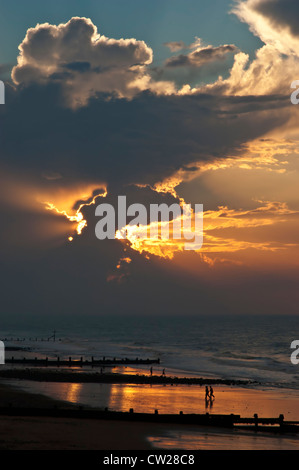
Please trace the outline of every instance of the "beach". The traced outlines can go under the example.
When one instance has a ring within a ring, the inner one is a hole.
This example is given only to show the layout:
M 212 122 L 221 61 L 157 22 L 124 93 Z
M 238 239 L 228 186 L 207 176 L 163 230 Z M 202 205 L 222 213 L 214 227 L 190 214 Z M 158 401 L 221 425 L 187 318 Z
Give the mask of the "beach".
M 90 320 L 84 328 L 75 323 L 59 330 L 56 340 L 44 334 L 45 328 L 24 330 L 16 333 L 14 328 L 3 330 L 2 336 L 6 349 L 6 363 L 0 367 L 0 407 L 2 411 L 0 422 L 0 449 L 76 449 L 80 450 L 197 449 L 299 449 L 298 433 L 274 432 L 269 425 L 266 430 L 243 429 L 239 426 L 231 429 L 216 426 L 175 422 L 159 422 L 153 419 L 158 413 L 159 418 L 166 414 L 179 417 L 180 413 L 198 416 L 235 415 L 252 420 L 256 413 L 259 419 L 268 418 L 277 420 L 283 414 L 285 422 L 299 421 L 299 392 L 297 368 L 289 362 L 288 334 L 298 324 L 290 318 L 268 321 L 261 319 L 253 324 L 248 318 L 236 321 L 230 318 L 220 320 L 211 329 L 207 318 L 175 318 L 171 324 L 167 319 L 159 318 L 159 328 L 150 328 L 151 320 L 144 318 L 140 326 L 135 318 L 116 321 L 104 317 L 100 322 Z M 93 416 L 93 409 L 95 414 L 101 410 L 118 413 L 121 419 Z M 205 402 L 205 385 L 213 385 L 215 400 Z M 126 418 L 130 410 L 144 415 L 144 419 L 134 420 Z M 271 328 L 273 340 L 265 342 L 264 327 Z M 65 410 L 77 410 L 76 414 L 66 414 Z M 34 408 L 40 408 L 40 414 L 33 412 Z
M 183 449 L 190 450 L 207 449 L 216 450 L 265 449 L 299 450 L 299 440 L 296 434 L 276 434 L 260 431 L 256 433 L 251 430 L 222 429 L 211 426 L 197 426 L 177 423 L 133 422 L 129 420 L 89 419 L 60 416 L 59 410 L 86 409 L 73 402 L 61 401 L 42 394 L 28 392 L 10 385 L 0 383 L 0 399 L 2 407 L 9 407 L 14 409 L 15 416 L 2 415 L 0 422 L 0 450 L 120 450 Z M 220 387 L 216 389 L 216 397 L 214 405 L 217 412 L 229 413 L 228 401 L 234 402 L 238 411 L 244 416 L 250 415 L 253 409 L 265 410 L 260 415 L 277 417 L 281 411 L 285 411 L 288 417 L 294 418 L 296 414 L 296 399 L 285 392 L 284 398 L 276 391 L 253 390 L 238 388 L 224 388 Z M 46 411 L 45 416 L 18 416 L 18 411 L 27 408 L 38 408 Z M 206 412 L 214 413 L 211 409 Z M 55 415 L 51 416 L 53 410 Z
M 147 423 L 145 425 L 125 422 L 113 422 L 102 420 L 95 420 L 69 419 L 57 417 L 1 416 L 0 425 L 0 450 L 75 450 L 126 449 L 150 449 L 151 447 L 145 438 L 152 426 Z M 2 406 L 11 406 L 15 408 L 23 408 L 30 407 L 52 409 L 59 407 L 65 408 L 73 408 L 72 404 L 68 404 L 41 395 L 28 393 L 0 383 L 0 401 Z
M 153 447 L 146 441 L 146 436 L 151 430 L 152 425 L 139 423 L 137 427 L 135 423 L 86 420 L 67 419 L 46 417 L 48 418 L 1 417 L 0 450 L 147 450 Z M 154 430 L 158 429 L 155 425 Z

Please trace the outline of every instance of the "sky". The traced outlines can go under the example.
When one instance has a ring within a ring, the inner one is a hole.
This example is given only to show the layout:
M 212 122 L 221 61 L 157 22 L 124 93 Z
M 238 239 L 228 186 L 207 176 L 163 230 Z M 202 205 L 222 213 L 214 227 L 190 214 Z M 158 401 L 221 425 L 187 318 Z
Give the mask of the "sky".
M 144 314 L 159 315 L 198 314 L 297 314 L 298 292 L 298 239 L 299 217 L 298 182 L 298 107 L 291 103 L 291 83 L 299 77 L 299 6 L 295 0 L 222 0 L 84 1 L 42 2 L 13 0 L 9 2 L 0 1 L 0 77 L 5 83 L 5 104 L 0 106 L 0 123 L 1 301 L 0 316 L 1 320 L 65 315 Z M 177 240 L 153 240 L 133 227 L 127 239 L 99 240 L 96 236 L 96 207 L 103 203 L 117 205 L 118 195 L 126 195 L 128 204 L 203 204 L 203 246 L 197 250 L 184 250 L 184 244 Z

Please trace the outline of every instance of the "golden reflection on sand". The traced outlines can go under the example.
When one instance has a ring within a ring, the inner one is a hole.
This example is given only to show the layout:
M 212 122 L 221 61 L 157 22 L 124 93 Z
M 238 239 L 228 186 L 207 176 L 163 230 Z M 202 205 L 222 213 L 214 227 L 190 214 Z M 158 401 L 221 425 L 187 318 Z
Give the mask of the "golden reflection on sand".
M 113 384 L 111 387 L 109 401 L 109 408 L 124 411 L 128 411 L 131 407 L 137 412 L 143 412 L 152 413 L 157 410 L 162 413 L 179 413 L 182 409 L 185 412 L 194 412 L 194 408 L 198 408 L 196 412 L 204 412 L 205 408 L 204 398 L 204 393 L 201 387 L 192 387 L 186 386 L 182 387 L 174 385 L 152 385 L 146 384 L 142 386 L 135 384 Z
M 273 390 L 243 389 L 239 387 L 221 386 L 214 386 L 215 400 L 211 403 L 206 403 L 204 387 L 197 386 L 155 385 L 119 384 L 112 384 L 108 401 L 109 409 L 124 411 L 128 411 L 131 407 L 136 412 L 154 413 L 156 409 L 161 413 L 178 413 L 182 411 L 185 413 L 198 413 L 200 414 L 208 412 L 214 414 L 239 414 L 243 417 L 251 417 L 256 413 L 261 417 L 277 417 L 282 413 L 286 420 L 291 419 L 299 419 L 298 408 L 298 391 L 282 390 L 278 392 Z
M 77 403 L 81 400 L 79 400 L 80 393 L 82 389 L 82 384 L 80 383 L 62 383 L 60 387 L 60 395 L 62 400 L 67 401 L 73 403 Z

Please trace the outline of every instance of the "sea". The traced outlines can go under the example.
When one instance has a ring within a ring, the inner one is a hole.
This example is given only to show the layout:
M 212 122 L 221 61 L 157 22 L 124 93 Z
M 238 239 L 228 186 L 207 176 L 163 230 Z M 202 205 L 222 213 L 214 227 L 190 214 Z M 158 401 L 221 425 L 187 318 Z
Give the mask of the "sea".
M 238 388 L 238 394 L 230 389 L 214 387 L 216 398 L 213 406 L 208 409 L 204 399 L 204 387 L 184 385 L 177 386 L 125 384 L 104 384 L 36 382 L 15 379 L 2 381 L 32 393 L 41 393 L 53 398 L 80 405 L 122 411 L 127 411 L 131 408 L 138 412 L 187 413 L 237 413 L 252 416 L 256 411 L 261 416 L 272 417 L 283 413 L 287 419 L 299 421 L 299 366 L 291 362 L 292 349 L 291 343 L 299 338 L 299 317 L 287 315 L 182 315 L 178 316 L 160 315 L 144 316 L 141 312 L 139 316 L 122 315 L 106 316 L 54 316 L 27 322 L 25 318 L 18 322 L 6 320 L 0 330 L 0 337 L 5 345 L 5 357 L 42 357 L 66 359 L 80 359 L 123 358 L 160 359 L 160 364 L 153 364 L 153 375 L 161 375 L 164 368 L 166 376 L 181 377 L 198 377 L 251 382 Z M 199 434 L 180 432 L 171 436 L 149 436 L 155 447 L 179 446 L 186 449 L 201 445 Z M 150 366 L 129 366 L 105 367 L 103 373 L 148 374 Z M 211 440 L 206 434 L 205 448 L 213 447 L 217 441 L 225 448 L 226 437 L 232 442 L 226 433 L 221 432 L 218 439 Z M 254 400 L 247 394 L 253 390 L 263 391 L 262 400 L 258 394 Z M 298 449 L 298 441 L 287 439 L 287 445 Z M 243 440 L 239 445 L 253 445 L 249 436 L 250 444 Z M 84 366 L 76 372 L 89 370 Z M 285 448 L 284 440 L 280 440 L 280 445 Z M 278 441 L 274 439 L 273 445 L 277 447 Z M 95 374 L 100 371 L 90 368 Z M 270 446 L 270 440 L 266 438 L 267 445 Z M 0 367 L 13 367 L 8 364 Z M 261 439 L 255 444 L 260 446 Z
M 292 388 L 299 389 L 299 365 L 294 365 L 291 361 L 292 348 L 291 343 L 299 338 L 299 317 L 285 315 L 281 316 L 241 316 L 208 315 L 190 316 L 186 315 L 178 316 L 163 315 L 143 316 L 126 316 L 72 317 L 59 317 L 42 319 L 38 322 L 23 323 L 5 324 L 0 328 L 0 337 L 8 347 L 17 346 L 33 351 L 35 356 L 43 357 L 78 358 L 111 358 L 116 357 L 160 359 L 161 363 L 160 370 L 165 369 L 169 374 L 227 379 L 257 381 L 267 386 Z M 13 355 L 7 352 L 6 357 Z

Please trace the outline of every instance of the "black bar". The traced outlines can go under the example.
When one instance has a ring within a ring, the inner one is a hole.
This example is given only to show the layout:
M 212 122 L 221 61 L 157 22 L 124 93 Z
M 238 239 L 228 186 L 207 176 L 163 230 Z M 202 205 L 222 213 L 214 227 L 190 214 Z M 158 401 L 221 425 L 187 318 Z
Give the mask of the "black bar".
M 269 451 L 265 450 L 256 451 L 248 450 L 217 450 L 213 451 L 203 450 L 180 450 L 156 449 L 154 450 L 113 450 L 91 451 L 45 451 L 41 450 L 33 451 L 15 451 L 3 450 L 2 455 L 9 452 L 8 456 L 10 465 L 16 463 L 36 462 L 40 459 L 47 458 L 47 465 L 57 465 L 58 459 L 62 457 L 67 458 L 68 467 L 74 463 L 77 469 L 79 464 L 88 464 L 89 469 L 91 465 L 96 465 L 96 468 L 136 468 L 140 469 L 145 468 L 164 468 L 192 468 L 197 469 L 203 466 L 210 469 L 215 468 L 214 465 L 220 465 L 224 469 L 226 464 L 233 468 L 246 465 L 254 465 L 259 468 L 265 465 L 269 468 L 273 465 L 276 468 L 288 468 L 298 457 L 298 451 L 286 450 Z

